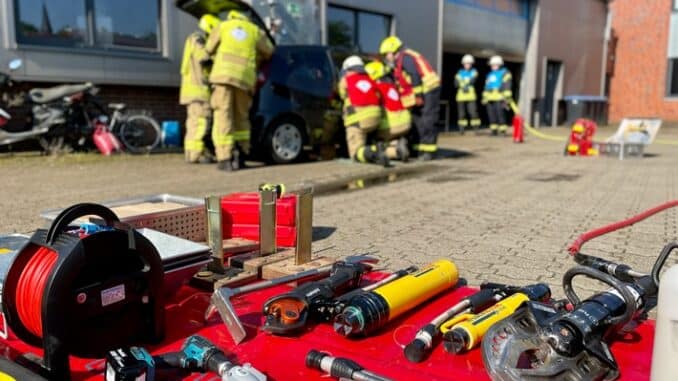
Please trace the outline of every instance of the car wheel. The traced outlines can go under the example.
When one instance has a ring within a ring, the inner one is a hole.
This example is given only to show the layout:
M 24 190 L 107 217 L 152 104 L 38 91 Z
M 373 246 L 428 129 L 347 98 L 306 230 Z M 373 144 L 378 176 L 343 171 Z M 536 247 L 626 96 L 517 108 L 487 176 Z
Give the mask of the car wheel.
M 282 164 L 291 163 L 298 160 L 303 152 L 304 140 L 304 133 L 299 123 L 288 120 L 284 120 L 274 124 L 270 129 L 267 138 L 267 144 L 269 148 L 269 156 L 273 162 Z

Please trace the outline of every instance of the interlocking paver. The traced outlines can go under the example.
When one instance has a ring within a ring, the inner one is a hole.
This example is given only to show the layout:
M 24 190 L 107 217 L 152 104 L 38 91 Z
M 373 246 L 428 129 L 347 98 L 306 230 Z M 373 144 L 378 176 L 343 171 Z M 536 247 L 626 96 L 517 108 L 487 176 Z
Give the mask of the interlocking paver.
M 575 264 L 566 252 L 567 245 L 584 231 L 624 218 L 677 196 L 678 153 L 674 146 L 653 146 L 649 148 L 650 157 L 622 161 L 608 158 L 572 158 L 562 156 L 562 143 L 530 139 L 526 144 L 513 144 L 507 139 L 473 135 L 441 137 L 441 147 L 471 153 L 467 157 L 434 162 L 436 170 L 414 177 L 407 177 L 393 183 L 372 186 L 365 189 L 319 196 L 315 201 L 314 225 L 337 229 L 326 237 L 314 242 L 314 250 L 337 257 L 358 253 L 372 253 L 382 259 L 381 267 L 391 269 L 424 264 L 440 257 L 450 258 L 456 262 L 463 277 L 474 285 L 486 280 L 519 284 L 541 281 L 550 283 L 559 297 L 562 274 Z M 146 157 L 99 158 L 94 155 L 55 159 L 0 156 L 0 172 L 4 181 L 0 188 L 0 232 L 26 232 L 40 226 L 39 211 L 82 201 L 98 201 L 157 193 L 173 193 L 199 197 L 207 194 L 254 190 L 261 182 L 312 183 L 322 184 L 346 177 L 380 174 L 382 169 L 341 161 L 260 168 L 233 174 L 219 174 L 211 167 L 194 167 L 183 164 L 178 154 Z M 623 231 L 612 233 L 585 245 L 585 252 L 616 260 L 647 270 L 665 243 L 678 239 L 678 210 L 672 210 Z M 663 139 L 678 139 L 678 130 L 664 129 Z M 582 290 L 601 289 L 592 282 L 578 281 Z M 612 132 L 604 129 L 603 136 Z

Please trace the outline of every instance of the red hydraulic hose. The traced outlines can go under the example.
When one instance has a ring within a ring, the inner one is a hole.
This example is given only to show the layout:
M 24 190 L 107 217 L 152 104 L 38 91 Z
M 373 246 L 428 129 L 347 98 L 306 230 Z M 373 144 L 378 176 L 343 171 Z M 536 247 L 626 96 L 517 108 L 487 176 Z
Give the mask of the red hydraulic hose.
M 570 255 L 575 255 L 580 252 L 580 250 L 583 244 L 595 238 L 606 234 L 629 226 L 646 219 L 664 210 L 678 206 L 678 200 L 673 200 L 652 208 L 630 218 L 607 225 L 587 232 L 579 236 L 568 248 Z
M 34 255 L 30 258 L 19 277 L 16 289 L 16 297 L 17 311 L 19 318 L 27 330 L 38 337 L 42 337 L 42 304 L 43 296 L 47 282 L 58 258 L 57 253 L 46 247 L 39 247 Z

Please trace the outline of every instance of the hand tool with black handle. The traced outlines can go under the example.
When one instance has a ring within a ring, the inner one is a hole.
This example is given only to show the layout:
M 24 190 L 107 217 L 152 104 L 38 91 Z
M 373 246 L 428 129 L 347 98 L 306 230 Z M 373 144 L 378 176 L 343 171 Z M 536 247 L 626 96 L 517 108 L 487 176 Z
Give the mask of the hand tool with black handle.
M 339 295 L 358 288 L 363 275 L 372 269 L 371 263 L 365 262 L 354 263 L 344 262 L 338 262 L 334 264 L 328 278 L 304 284 L 287 293 L 273 297 L 264 304 L 263 313 L 266 318 L 263 330 L 278 335 L 294 335 L 307 326 L 309 319 L 318 320 L 317 307 L 325 305 Z

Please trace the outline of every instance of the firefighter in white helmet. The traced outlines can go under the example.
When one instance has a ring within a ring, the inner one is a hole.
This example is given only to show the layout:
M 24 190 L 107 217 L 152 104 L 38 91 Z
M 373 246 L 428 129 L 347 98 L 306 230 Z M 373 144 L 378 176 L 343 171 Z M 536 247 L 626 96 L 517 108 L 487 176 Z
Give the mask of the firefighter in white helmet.
M 477 97 L 475 87 L 475 83 L 478 77 L 478 72 L 473 66 L 475 62 L 474 57 L 469 54 L 465 54 L 462 59 L 462 67 L 455 76 L 455 88 L 457 89 L 456 98 L 458 114 L 458 126 L 462 135 L 469 125 L 475 130 L 480 127 L 481 121 L 478 115 L 477 106 Z
M 487 76 L 483 95 L 482 102 L 487 108 L 487 112 L 490 124 L 490 128 L 493 134 L 506 133 L 508 129 L 507 120 L 505 111 L 512 100 L 512 75 L 504 66 L 504 62 L 501 56 L 496 55 L 490 58 L 489 64 L 491 68 L 491 72 Z
M 389 167 L 389 161 L 383 145 L 367 145 L 368 136 L 379 129 L 382 117 L 381 101 L 377 84 L 372 80 L 366 71 L 364 61 L 358 56 L 350 56 L 343 63 L 338 86 L 338 92 L 343 102 L 343 120 L 346 131 L 347 144 L 350 158 L 361 163 L 374 163 Z

